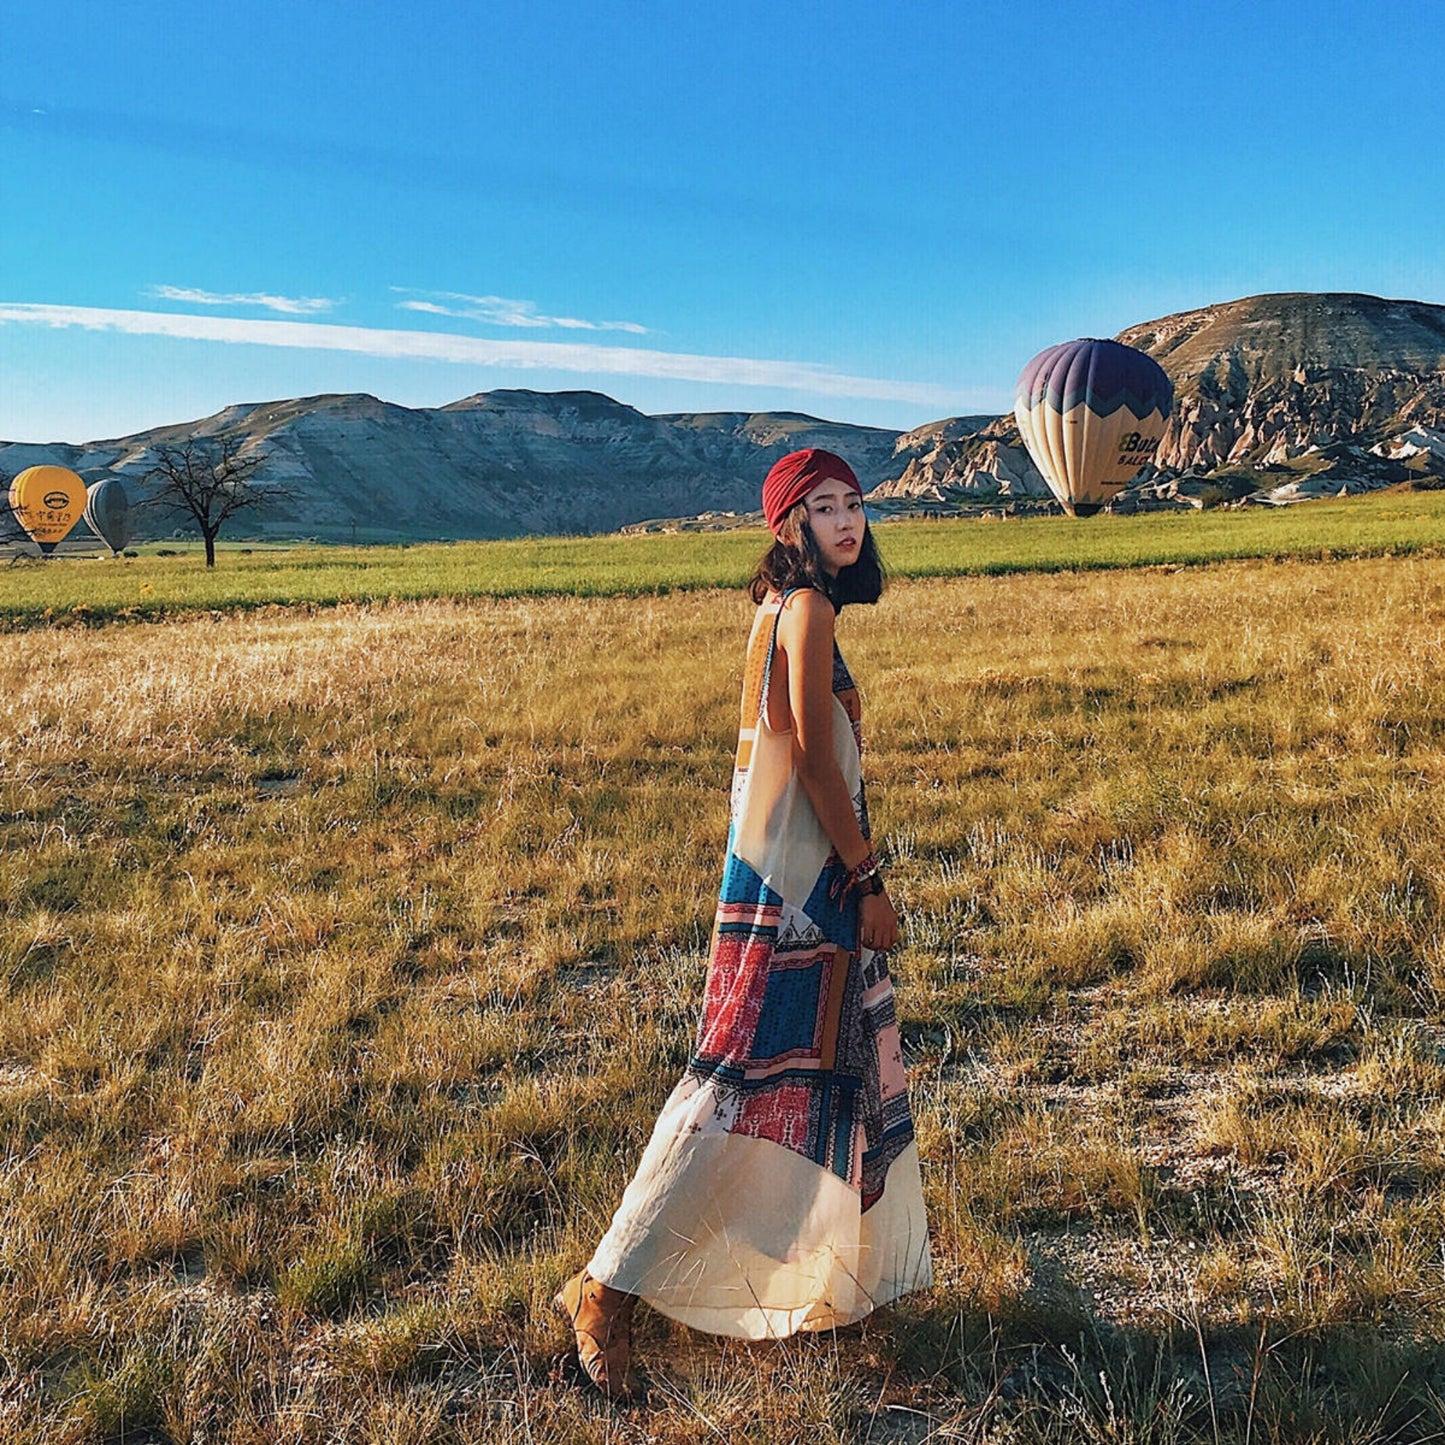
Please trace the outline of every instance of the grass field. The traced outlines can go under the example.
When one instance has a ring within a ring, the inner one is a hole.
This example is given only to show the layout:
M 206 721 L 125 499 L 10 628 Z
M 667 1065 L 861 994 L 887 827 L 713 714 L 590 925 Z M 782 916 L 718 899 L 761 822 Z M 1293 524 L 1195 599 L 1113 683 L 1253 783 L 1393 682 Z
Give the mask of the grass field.
M 0 627 L 48 626 L 58 619 L 158 618 L 195 610 L 451 597 L 646 595 L 741 584 L 764 545 L 764 533 L 747 530 L 630 537 L 553 538 L 393 547 L 234 548 L 222 551 L 216 570 L 206 571 L 198 546 L 147 547 L 137 558 L 75 557 L 24 559 L 0 567 Z M 1416 554 L 1445 546 L 1445 491 L 1372 496 L 1284 509 L 1161 513 L 1080 520 L 1052 517 L 974 522 L 898 522 L 880 529 L 894 575 L 913 578 L 1162 565 L 1188 565 L 1246 558 L 1315 558 Z
M 20 1445 L 152 1442 L 937 1442 L 1422 1441 L 1445 1432 L 1445 652 L 1445 559 L 1418 556 L 898 581 L 878 608 L 844 614 L 841 642 L 864 688 L 874 822 L 888 842 L 908 940 L 897 960 L 900 1008 L 934 1233 L 936 1286 L 839 1337 L 740 1348 L 640 1318 L 649 1403 L 618 1411 L 576 1390 L 550 1364 L 565 1342 L 545 1303 L 603 1228 L 690 1044 L 719 869 L 746 604 L 739 593 L 408 601 L 15 632 L 0 664 L 0 1439 Z M 935 533 L 912 526 L 888 537 L 906 573 Z M 1428 508 L 1390 548 L 1432 547 Z M 1028 536 L 1015 522 L 962 535 Z

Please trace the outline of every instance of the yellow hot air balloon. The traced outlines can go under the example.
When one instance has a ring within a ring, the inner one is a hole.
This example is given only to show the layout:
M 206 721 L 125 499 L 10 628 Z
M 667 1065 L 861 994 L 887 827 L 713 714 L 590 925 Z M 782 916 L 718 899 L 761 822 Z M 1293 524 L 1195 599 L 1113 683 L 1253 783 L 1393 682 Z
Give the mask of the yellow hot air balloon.
M 54 465 L 40 465 L 28 468 L 18 474 L 11 483 L 9 494 L 10 507 L 20 524 L 45 554 L 51 553 L 83 516 L 88 493 L 82 479 L 69 469 Z

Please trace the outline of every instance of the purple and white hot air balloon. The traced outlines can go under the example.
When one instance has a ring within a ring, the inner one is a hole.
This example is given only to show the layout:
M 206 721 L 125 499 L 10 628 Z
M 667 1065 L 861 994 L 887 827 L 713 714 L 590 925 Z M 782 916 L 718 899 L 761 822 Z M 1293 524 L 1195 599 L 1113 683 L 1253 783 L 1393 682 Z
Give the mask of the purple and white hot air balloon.
M 1113 340 L 1081 339 L 1052 346 L 1034 357 L 1022 370 L 1016 388 L 1015 416 L 1027 450 L 1067 513 L 1087 517 L 1097 512 L 1153 459 L 1173 404 L 1173 383 L 1150 356 Z

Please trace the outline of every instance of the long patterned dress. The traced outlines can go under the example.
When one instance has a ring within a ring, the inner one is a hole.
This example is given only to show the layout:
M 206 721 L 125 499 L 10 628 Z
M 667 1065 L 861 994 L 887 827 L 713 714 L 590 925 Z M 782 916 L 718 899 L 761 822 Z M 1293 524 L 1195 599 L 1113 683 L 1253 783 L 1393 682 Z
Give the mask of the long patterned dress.
M 672 1319 L 714 1333 L 758 1340 L 846 1324 L 931 1279 L 927 1226 L 886 956 L 857 944 L 857 896 L 838 897 L 843 868 L 792 768 L 792 734 L 769 727 L 766 705 L 783 597 L 771 597 L 749 648 L 733 789 L 728 853 L 711 948 L 702 1020 L 690 1064 L 660 1114 L 641 1163 L 587 1269 L 602 1282 L 641 1297 Z M 866 837 L 869 827 L 861 777 L 858 693 L 834 646 L 834 750 Z

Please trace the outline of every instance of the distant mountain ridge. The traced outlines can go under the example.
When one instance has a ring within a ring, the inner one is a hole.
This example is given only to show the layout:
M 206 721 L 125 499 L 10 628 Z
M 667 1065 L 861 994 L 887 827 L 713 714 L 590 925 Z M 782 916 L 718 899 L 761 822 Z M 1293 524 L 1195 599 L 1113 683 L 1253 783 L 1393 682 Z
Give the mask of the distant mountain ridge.
M 137 493 L 158 447 L 194 437 L 231 437 L 265 458 L 256 480 L 288 485 L 296 500 L 246 517 L 245 529 L 266 535 L 368 540 L 506 536 L 607 531 L 651 517 L 757 508 L 761 480 L 775 459 L 800 446 L 823 446 L 846 456 L 868 488 L 883 480 L 893 463 L 897 432 L 835 423 L 790 412 L 647 415 L 599 393 L 583 391 L 547 393 L 508 389 L 477 394 L 438 408 L 408 408 L 356 393 L 233 406 L 203 420 L 82 446 L 14 444 L 0 447 L 0 467 L 12 474 L 43 460 L 71 467 L 88 481 L 119 474 Z
M 872 497 L 886 508 L 958 510 L 990 505 L 1042 509 L 1049 489 L 1025 452 L 1011 415 L 953 417 L 905 432 L 832 422 L 793 412 L 683 413 L 649 416 L 597 392 L 506 389 L 476 394 L 438 408 L 408 408 L 357 393 L 231 406 L 209 418 L 81 446 L 0 443 L 0 470 L 11 475 L 41 461 L 70 466 L 88 481 L 119 474 L 136 493 L 158 447 L 194 436 L 228 436 L 263 458 L 257 481 L 286 483 L 296 500 L 244 520 L 252 535 L 367 541 L 608 531 L 654 519 L 756 511 L 763 476 L 776 458 L 801 446 L 823 446 L 846 457 Z M 1140 505 L 1173 505 L 1242 497 L 1288 500 L 1414 480 L 1427 485 L 1445 478 L 1445 306 L 1343 293 L 1283 293 L 1197 308 L 1128 328 L 1117 338 L 1154 356 L 1174 380 L 1177 400 L 1156 461 L 1125 495 Z

